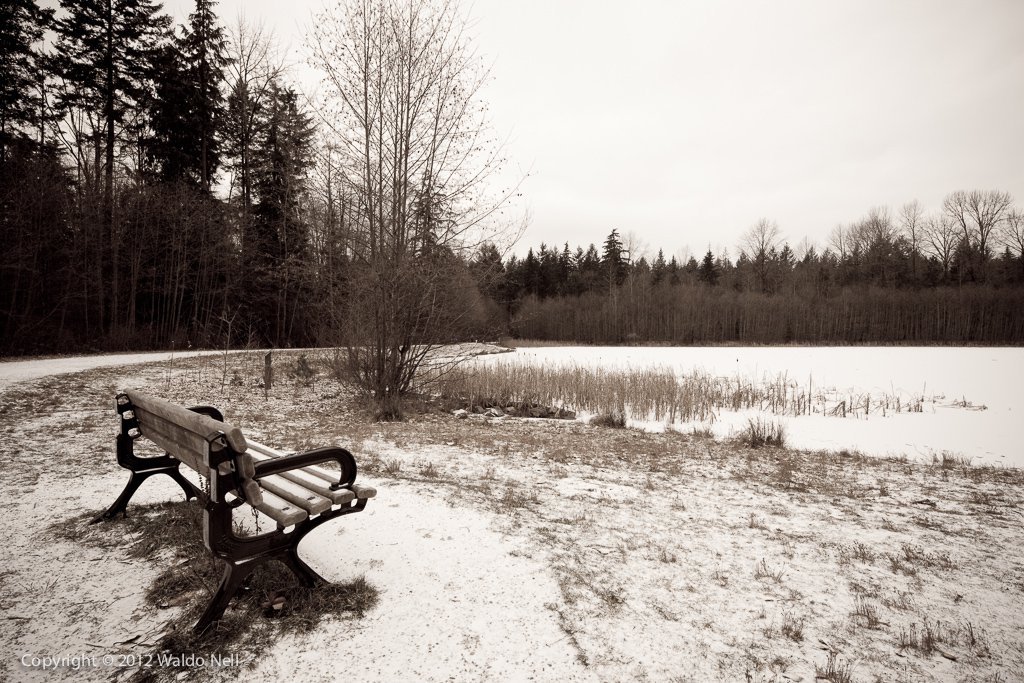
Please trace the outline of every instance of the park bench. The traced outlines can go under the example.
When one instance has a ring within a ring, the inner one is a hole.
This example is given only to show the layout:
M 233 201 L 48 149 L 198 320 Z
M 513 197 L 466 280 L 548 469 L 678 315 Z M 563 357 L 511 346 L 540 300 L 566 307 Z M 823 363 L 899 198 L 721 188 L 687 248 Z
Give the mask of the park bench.
M 246 438 L 238 427 L 225 423 L 221 412 L 209 406 L 186 408 L 132 389 L 118 394 L 115 402 L 121 419 L 121 430 L 116 441 L 117 462 L 132 473 L 123 491 L 110 507 L 91 522 L 95 523 L 124 513 L 132 496 L 147 477 L 164 473 L 180 485 L 188 499 L 197 498 L 203 505 L 203 537 L 205 546 L 226 564 L 223 577 L 207 608 L 193 629 L 199 634 L 218 621 L 252 569 L 271 559 L 280 561 L 292 571 L 303 585 L 311 587 L 325 580 L 298 557 L 297 546 L 304 536 L 323 523 L 338 516 L 362 511 L 376 492 L 373 488 L 356 485 L 356 462 L 349 451 L 332 446 L 288 455 Z M 246 504 L 276 522 L 276 529 L 247 536 L 236 534 L 232 521 L 232 510 Z M 134 453 L 134 441 L 144 436 L 166 452 L 163 456 L 139 456 Z M 197 487 L 178 470 L 182 464 L 197 472 L 209 486 Z M 316 465 L 336 462 L 341 472 L 334 472 Z

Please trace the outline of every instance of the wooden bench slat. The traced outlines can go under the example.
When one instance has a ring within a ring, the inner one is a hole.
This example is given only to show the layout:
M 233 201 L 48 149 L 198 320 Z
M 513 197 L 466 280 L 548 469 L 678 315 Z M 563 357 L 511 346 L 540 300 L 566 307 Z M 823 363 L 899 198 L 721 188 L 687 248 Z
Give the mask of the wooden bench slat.
M 368 499 L 376 496 L 376 489 L 372 487 L 355 484 L 352 484 L 352 490 L 357 499 Z
M 301 469 L 302 471 L 307 472 L 327 482 L 334 483 L 338 481 L 338 474 L 315 465 L 311 465 Z M 353 484 L 351 488 L 357 498 L 373 498 L 376 494 L 376 490 L 372 487 Z
M 319 514 L 329 509 L 332 505 L 331 500 L 282 477 L 278 475 L 272 475 L 258 480 L 258 485 L 262 487 L 265 491 L 269 491 L 277 496 L 302 508 L 310 515 Z
M 310 465 L 295 471 L 312 475 L 329 484 L 337 483 L 339 475 L 324 468 L 314 465 Z M 249 441 L 249 446 L 255 457 L 261 459 L 284 457 L 285 453 L 256 442 Z M 372 487 L 353 484 L 352 489 L 355 498 L 366 499 L 375 497 L 377 491 Z M 320 481 L 315 483 L 322 488 Z M 261 455 L 268 458 L 260 458 Z
M 161 419 L 150 416 L 146 411 L 138 410 L 137 415 L 140 421 L 140 428 L 143 436 L 152 441 L 179 460 L 205 477 L 209 477 L 209 472 L 205 462 L 206 441 L 193 433 L 178 427 Z
M 263 501 L 252 507 L 272 518 L 282 526 L 291 526 L 306 519 L 308 515 L 305 510 L 277 496 L 265 489 L 262 496 Z
M 250 450 L 263 455 L 268 456 L 271 458 L 278 458 L 283 457 L 287 454 L 255 441 L 248 441 L 247 444 Z
M 305 473 L 305 468 L 280 473 L 279 476 L 314 492 L 319 495 L 327 498 L 335 505 L 349 503 L 356 497 L 354 493 L 347 489 L 331 490 L 327 484 L 319 478 Z M 273 458 L 253 449 L 252 454 L 257 461 L 272 460 Z
M 224 433 L 232 449 L 236 452 L 240 453 L 247 450 L 247 444 L 244 436 L 239 428 L 224 422 L 220 422 L 206 415 L 189 410 L 183 407 L 155 397 L 135 391 L 127 391 L 126 394 L 134 407 L 139 408 L 166 421 L 173 423 L 204 438 L 211 434 L 219 431 Z

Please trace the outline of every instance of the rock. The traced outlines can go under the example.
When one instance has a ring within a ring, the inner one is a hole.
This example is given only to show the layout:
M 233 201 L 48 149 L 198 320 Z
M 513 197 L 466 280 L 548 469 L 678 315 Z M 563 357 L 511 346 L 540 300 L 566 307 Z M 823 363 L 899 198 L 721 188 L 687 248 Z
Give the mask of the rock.
M 456 409 L 452 414 L 458 419 L 467 419 L 469 413 L 464 409 Z
M 562 419 L 572 420 L 576 419 L 576 412 L 562 408 L 559 408 L 557 412 L 557 418 Z
M 530 408 L 528 412 L 531 417 L 538 418 L 543 418 L 547 416 L 548 411 L 545 407 L 536 407 Z
M 505 414 L 512 417 L 517 416 L 519 412 L 516 407 L 512 406 L 505 407 Z
M 485 411 L 484 410 L 481 406 L 477 405 L 473 405 L 471 409 L 471 412 L 475 414 L 481 414 Z
M 484 414 L 487 417 L 497 418 L 498 417 L 503 417 L 505 416 L 504 412 L 497 408 L 492 408 L 487 409 Z

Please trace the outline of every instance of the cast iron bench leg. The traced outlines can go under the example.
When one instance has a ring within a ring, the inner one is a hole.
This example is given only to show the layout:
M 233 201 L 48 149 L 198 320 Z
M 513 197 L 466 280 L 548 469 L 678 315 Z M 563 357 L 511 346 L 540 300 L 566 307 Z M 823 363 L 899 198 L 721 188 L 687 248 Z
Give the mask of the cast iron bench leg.
M 143 471 L 132 471 L 129 481 L 114 503 L 103 513 L 91 520 L 90 524 L 94 524 L 104 520 L 112 519 L 118 515 L 126 512 L 127 506 L 134 494 L 146 479 L 155 474 L 167 474 L 181 487 L 186 496 L 186 501 L 196 497 L 195 487 L 179 472 L 177 464 L 173 466 Z
M 310 567 L 297 555 L 297 544 L 285 550 L 282 560 L 299 580 L 304 587 L 310 588 L 314 587 L 320 583 L 326 583 L 326 580 Z
M 234 564 L 230 562 L 226 562 L 224 574 L 217 591 L 193 630 L 197 634 L 201 634 L 214 623 L 219 621 L 230 601 L 238 591 L 256 563 Z

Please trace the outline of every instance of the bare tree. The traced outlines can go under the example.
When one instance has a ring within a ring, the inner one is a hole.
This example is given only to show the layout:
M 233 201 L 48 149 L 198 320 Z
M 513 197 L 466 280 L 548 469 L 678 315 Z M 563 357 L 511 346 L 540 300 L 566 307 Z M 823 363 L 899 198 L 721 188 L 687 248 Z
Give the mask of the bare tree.
M 968 213 L 969 196 L 967 192 L 963 191 L 957 191 L 951 193 L 944 198 L 943 205 L 943 210 L 945 214 L 959 230 L 963 241 L 969 244 L 971 237 L 971 232 L 970 219 Z
M 969 192 L 957 191 L 950 194 L 944 199 L 943 210 L 959 229 L 963 256 L 966 260 L 966 269 L 970 277 L 983 276 L 989 255 L 990 242 L 992 234 L 1006 218 L 1006 214 L 1012 208 L 1012 197 L 1007 192 L 974 190 Z
M 1018 258 L 1024 259 L 1024 211 L 1017 209 L 1012 209 L 1007 214 L 1004 228 L 1001 232 L 1002 242 L 1011 252 L 1015 252 Z
M 848 256 L 851 248 L 850 242 L 849 229 L 841 224 L 839 224 L 834 227 L 829 236 L 828 244 L 835 252 L 841 261 L 845 260 Z
M 992 234 L 1005 219 L 1007 214 L 1012 208 L 1012 197 L 1008 192 L 975 190 L 969 193 L 967 204 L 967 212 L 974 224 L 976 247 L 983 258 L 988 256 L 989 241 Z
M 867 215 L 859 224 L 865 244 L 865 248 L 875 244 L 893 241 L 896 233 L 889 208 L 885 206 L 878 206 L 870 208 Z
M 649 254 L 649 244 L 638 234 L 634 230 L 629 230 L 622 237 L 623 255 L 627 264 L 632 265 L 642 258 L 646 258 Z
M 924 212 L 919 202 L 916 199 L 905 204 L 900 208 L 899 217 L 901 232 L 911 247 L 911 267 L 912 274 L 916 281 L 918 274 L 918 266 L 917 259 L 921 246 L 924 223 Z
M 769 280 L 770 266 L 770 254 L 777 249 L 780 241 L 780 232 L 776 223 L 763 217 L 743 235 L 740 248 L 742 253 L 750 260 L 754 271 L 758 278 L 762 292 L 768 292 L 771 288 Z
M 493 237 L 498 210 L 518 191 L 516 187 L 495 196 L 489 192 L 488 181 L 501 164 L 501 147 L 490 137 L 480 90 L 488 74 L 470 43 L 466 24 L 453 0 L 434 3 L 423 0 L 344 0 L 319 16 L 313 35 L 313 61 L 324 74 L 329 108 L 323 122 L 334 130 L 345 163 L 354 219 L 347 232 L 351 257 L 350 291 L 336 327 L 345 350 L 344 369 L 377 401 L 382 417 L 396 416 L 400 396 L 412 388 L 416 373 L 434 345 L 453 339 L 472 308 L 454 287 L 465 267 L 457 255 Z
M 957 191 L 947 195 L 943 203 L 943 209 L 959 228 L 963 240 L 982 254 L 986 254 L 992 232 L 1005 218 L 1012 205 L 1012 196 L 1007 192 L 974 190 L 969 192 Z
M 948 276 L 951 262 L 960 238 L 955 220 L 947 211 L 925 219 L 922 225 L 924 242 L 928 250 L 941 264 L 944 278 Z

